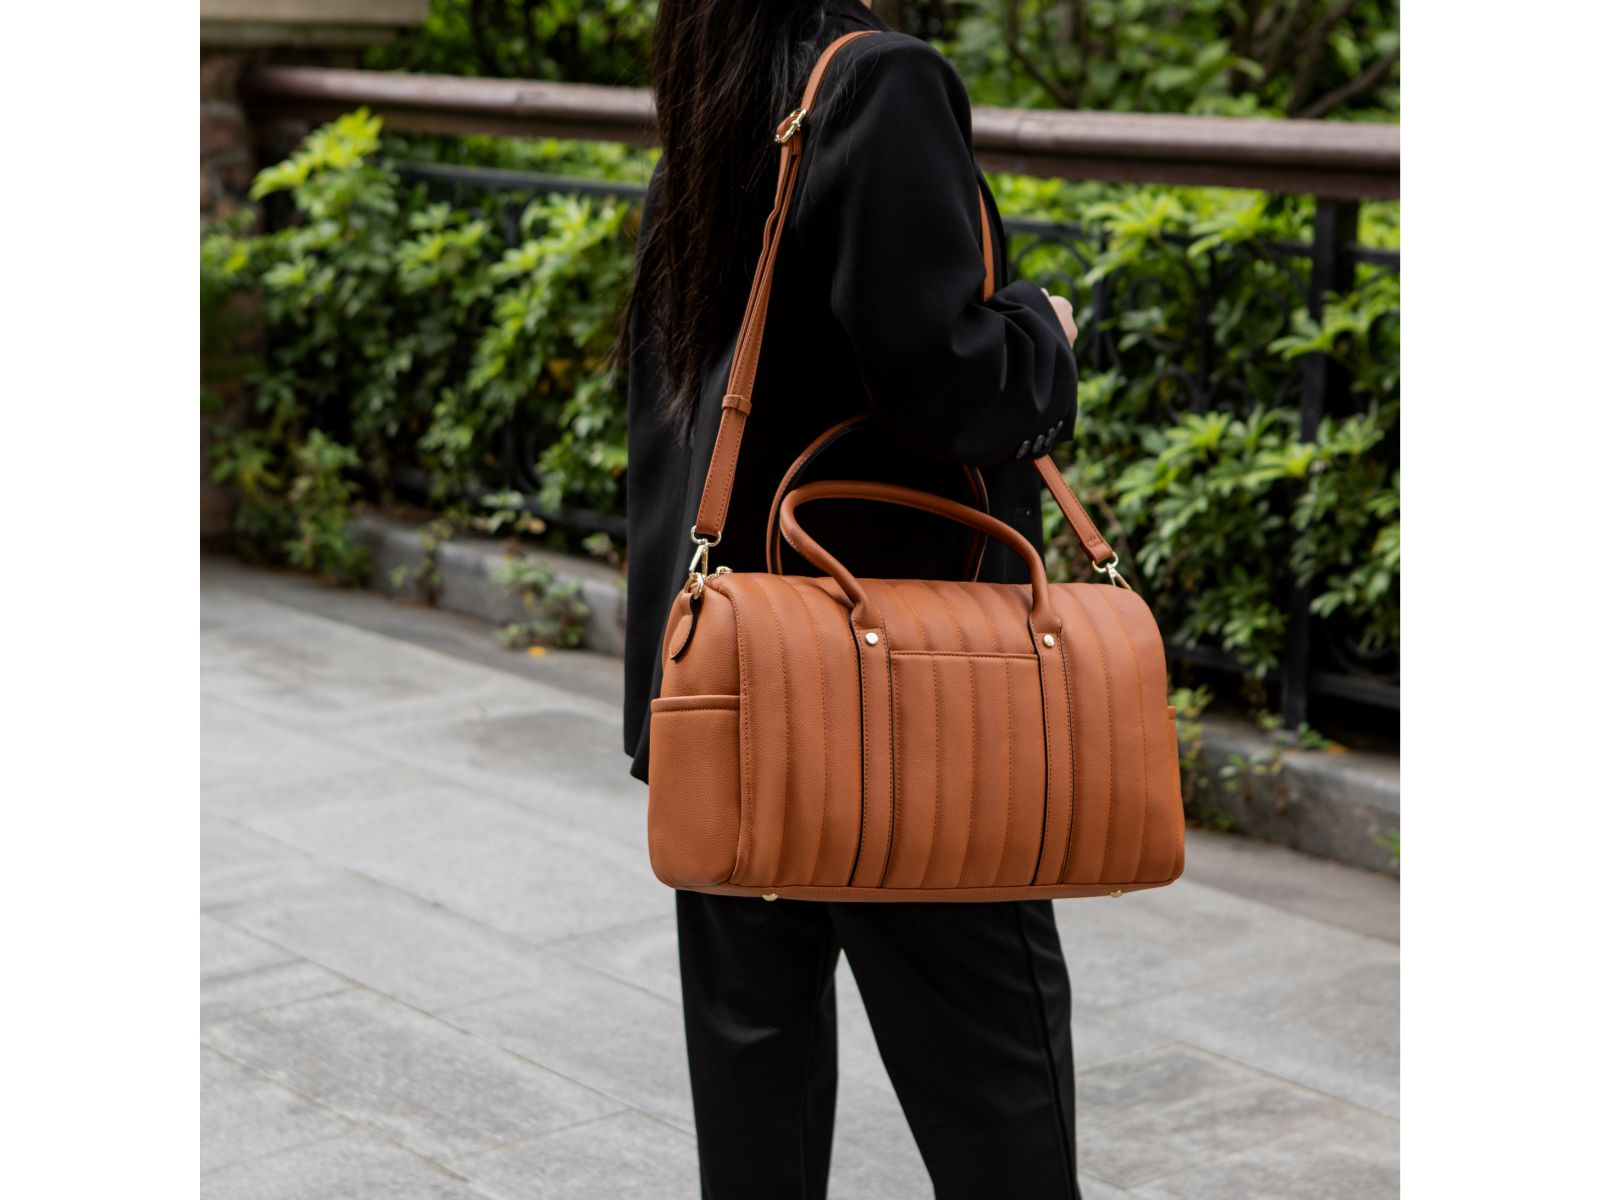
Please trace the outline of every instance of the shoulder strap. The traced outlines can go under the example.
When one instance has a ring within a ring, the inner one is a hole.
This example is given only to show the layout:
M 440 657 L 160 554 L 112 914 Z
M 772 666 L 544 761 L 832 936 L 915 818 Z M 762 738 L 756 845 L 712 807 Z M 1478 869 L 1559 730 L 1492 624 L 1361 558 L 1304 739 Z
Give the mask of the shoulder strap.
M 799 107 L 783 119 L 774 135 L 779 147 L 779 170 L 774 204 L 764 227 L 762 247 L 737 339 L 713 451 L 691 535 L 698 548 L 695 557 L 698 562 L 722 538 L 744 428 L 750 409 L 777 253 L 797 179 L 804 143 L 802 125 L 814 106 L 826 72 L 839 51 L 850 42 L 876 33 L 865 29 L 838 38 L 823 51 L 810 75 Z M 1067 518 L 1083 548 L 1098 569 L 1116 558 L 1048 454 L 1033 459 L 1036 469 Z M 994 259 L 987 207 L 980 187 L 978 195 L 985 271 L 983 296 L 986 300 L 994 291 Z

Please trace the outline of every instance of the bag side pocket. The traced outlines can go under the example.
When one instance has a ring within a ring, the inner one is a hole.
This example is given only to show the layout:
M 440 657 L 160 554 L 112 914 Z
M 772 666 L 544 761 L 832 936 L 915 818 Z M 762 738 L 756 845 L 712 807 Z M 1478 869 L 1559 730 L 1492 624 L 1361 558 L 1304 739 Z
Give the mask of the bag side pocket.
M 740 832 L 739 697 L 730 695 L 658 698 L 651 704 L 648 834 L 651 863 L 658 880 L 677 889 L 724 884 L 734 872 Z

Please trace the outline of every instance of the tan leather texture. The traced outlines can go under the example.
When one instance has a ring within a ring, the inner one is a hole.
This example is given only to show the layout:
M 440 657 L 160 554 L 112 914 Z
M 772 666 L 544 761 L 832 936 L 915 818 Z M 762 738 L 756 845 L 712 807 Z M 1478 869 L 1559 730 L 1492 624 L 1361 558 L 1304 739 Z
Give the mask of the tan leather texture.
M 1105 584 L 1053 584 L 1029 540 L 986 512 L 939 496 L 882 483 L 795 481 L 837 426 L 808 447 L 779 488 L 769 520 L 769 572 L 707 573 L 706 552 L 721 532 L 754 380 L 777 246 L 793 191 L 804 134 L 804 117 L 783 123 L 778 190 L 742 326 L 695 530 L 705 545 L 667 619 L 660 695 L 651 705 L 649 848 L 655 874 L 669 886 L 717 893 L 834 900 L 972 901 L 1113 894 L 1170 883 L 1181 874 L 1185 846 L 1177 746 L 1161 637 L 1147 606 L 1111 572 Z M 829 500 L 866 500 L 915 508 L 957 521 L 1014 549 L 1029 567 L 1029 585 L 856 578 L 804 529 L 800 509 Z M 1113 552 L 1046 455 L 1035 463 L 1096 567 L 1114 561 Z M 770 527 L 773 519 L 784 541 L 824 575 L 785 577 Z M 801 103 L 809 111 L 833 56 L 863 31 L 840 39 L 824 50 Z M 988 295 L 994 286 L 987 213 L 979 194 Z

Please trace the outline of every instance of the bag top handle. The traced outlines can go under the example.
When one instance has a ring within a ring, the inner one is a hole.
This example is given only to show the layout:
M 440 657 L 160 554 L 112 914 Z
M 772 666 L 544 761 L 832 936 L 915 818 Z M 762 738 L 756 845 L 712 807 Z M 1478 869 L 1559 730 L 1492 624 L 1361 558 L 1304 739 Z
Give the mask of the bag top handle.
M 722 535 L 758 364 L 777 253 L 797 180 L 804 144 L 803 124 L 813 109 L 827 71 L 838 53 L 848 44 L 877 32 L 864 29 L 840 37 L 825 48 L 811 72 L 799 106 L 781 121 L 773 137 L 779 148 L 779 168 L 774 203 L 764 226 L 762 248 L 739 330 L 714 446 L 691 536 L 696 548 L 693 563 L 704 563 Z M 1116 557 L 1047 453 L 1032 461 L 1096 569 L 1116 579 Z M 987 206 L 980 187 L 978 194 L 985 274 L 982 297 L 986 300 L 993 294 L 995 269 Z

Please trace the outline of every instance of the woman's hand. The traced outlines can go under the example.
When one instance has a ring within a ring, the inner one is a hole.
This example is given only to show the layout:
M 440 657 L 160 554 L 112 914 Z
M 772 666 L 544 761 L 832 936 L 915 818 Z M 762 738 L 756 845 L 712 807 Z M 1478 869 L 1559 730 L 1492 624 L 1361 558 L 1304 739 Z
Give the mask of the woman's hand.
M 1078 332 L 1073 315 L 1073 309 L 1071 303 L 1062 297 L 1049 293 L 1048 289 L 1041 289 L 1045 294 L 1062 326 L 1070 345 L 1074 346 Z

